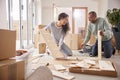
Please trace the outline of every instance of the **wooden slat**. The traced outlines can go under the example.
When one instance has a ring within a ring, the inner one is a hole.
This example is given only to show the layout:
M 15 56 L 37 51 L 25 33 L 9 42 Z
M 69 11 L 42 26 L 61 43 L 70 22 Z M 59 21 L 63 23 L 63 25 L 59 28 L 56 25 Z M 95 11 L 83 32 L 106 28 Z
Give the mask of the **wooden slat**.
M 102 51 L 102 45 L 101 41 L 102 43 L 102 38 L 100 34 L 100 31 L 98 31 L 98 59 L 101 60 L 101 59 L 102 54 L 101 56 L 102 52 L 101 49 Z

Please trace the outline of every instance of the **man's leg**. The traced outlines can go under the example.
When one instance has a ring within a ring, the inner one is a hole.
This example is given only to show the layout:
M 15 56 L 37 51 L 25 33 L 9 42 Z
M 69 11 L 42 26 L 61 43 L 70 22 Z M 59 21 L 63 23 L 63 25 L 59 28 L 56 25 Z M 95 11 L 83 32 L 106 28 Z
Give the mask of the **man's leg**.
M 92 49 L 92 52 L 90 56 L 94 56 L 93 57 L 98 55 L 98 41 L 97 39 Z
M 102 46 L 104 51 L 104 55 L 106 58 L 110 58 L 112 56 L 114 49 L 111 42 L 111 39 L 107 41 L 102 41 Z

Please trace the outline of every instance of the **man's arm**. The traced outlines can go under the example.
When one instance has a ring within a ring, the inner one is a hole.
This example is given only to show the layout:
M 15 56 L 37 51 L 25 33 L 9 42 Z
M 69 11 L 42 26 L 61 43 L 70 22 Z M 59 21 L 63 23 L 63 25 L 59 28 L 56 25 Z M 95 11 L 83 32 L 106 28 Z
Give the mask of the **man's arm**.
M 87 33 L 84 41 L 84 44 L 87 44 L 90 39 L 91 35 L 91 34 L 90 23 L 87 29 Z
M 104 20 L 103 24 L 104 22 L 104 36 L 107 38 L 111 38 L 112 37 L 112 33 L 111 29 L 105 20 Z

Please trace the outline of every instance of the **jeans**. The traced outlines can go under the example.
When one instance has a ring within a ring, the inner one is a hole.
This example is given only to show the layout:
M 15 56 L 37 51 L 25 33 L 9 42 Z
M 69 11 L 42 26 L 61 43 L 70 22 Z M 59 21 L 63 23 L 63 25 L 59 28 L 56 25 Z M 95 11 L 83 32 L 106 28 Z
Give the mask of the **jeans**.
M 106 58 L 110 58 L 111 57 L 114 50 L 114 47 L 112 46 L 111 39 L 110 40 L 104 41 L 102 41 L 102 49 L 104 52 L 104 57 Z M 93 47 L 92 52 L 92 56 L 97 56 L 98 54 L 98 40 L 96 40 L 95 45 Z
M 72 52 L 70 48 L 64 43 L 61 45 L 61 50 L 59 50 L 68 56 L 72 56 Z

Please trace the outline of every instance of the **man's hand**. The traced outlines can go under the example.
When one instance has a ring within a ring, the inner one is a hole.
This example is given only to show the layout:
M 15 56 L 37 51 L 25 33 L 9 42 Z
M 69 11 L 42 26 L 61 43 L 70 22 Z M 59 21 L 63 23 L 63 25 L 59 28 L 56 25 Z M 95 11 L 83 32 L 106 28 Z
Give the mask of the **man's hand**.
M 85 45 L 85 43 L 83 42 L 80 47 L 81 47 L 81 50 Z
M 102 36 L 104 36 L 104 32 L 101 30 L 99 34 Z

